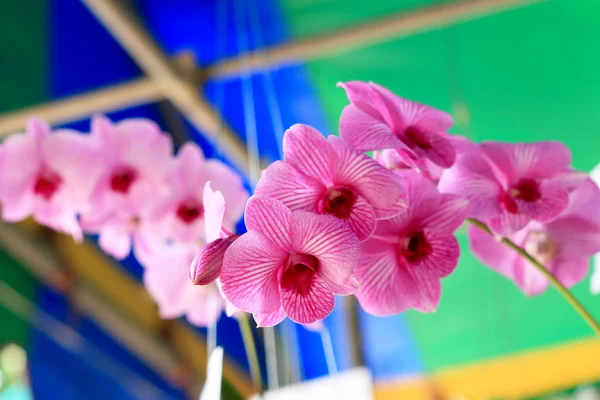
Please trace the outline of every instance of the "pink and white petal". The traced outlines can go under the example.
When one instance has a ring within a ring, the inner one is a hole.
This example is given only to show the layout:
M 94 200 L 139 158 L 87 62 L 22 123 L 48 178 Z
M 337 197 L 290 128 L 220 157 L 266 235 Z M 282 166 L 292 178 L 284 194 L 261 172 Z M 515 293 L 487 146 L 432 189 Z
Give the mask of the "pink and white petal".
M 377 216 L 374 210 L 367 200 L 366 200 L 361 196 L 357 196 L 355 200 L 350 213 L 347 218 L 341 219 L 340 220 L 346 223 L 353 233 L 355 234 L 359 241 L 366 241 L 374 232 L 377 225 Z
M 415 220 L 413 217 L 413 208 L 409 208 L 402 211 L 397 215 L 389 219 L 382 220 L 378 220 L 376 229 L 373 236 L 397 236 L 405 232 L 405 230 L 410 228 L 410 226 L 414 224 Z
M 348 82 L 338 82 L 336 86 L 344 89 L 350 102 L 364 112 L 376 119 L 386 123 L 391 126 L 391 116 L 384 100 L 371 84 L 363 81 L 350 81 Z
M 407 137 L 405 140 L 410 146 L 414 152 L 430 160 L 435 164 L 443 168 L 450 168 L 454 163 L 456 159 L 456 153 L 451 142 L 447 140 L 442 136 L 436 133 L 424 133 L 421 140 L 429 145 L 425 147 L 412 143 Z
M 560 258 L 572 260 L 572 259 L 585 258 L 589 257 L 600 251 L 600 226 L 591 221 L 578 216 L 564 215 L 547 224 L 545 228 L 552 239 L 558 246 L 558 255 Z
M 396 137 L 391 127 L 386 123 L 374 117 L 356 106 L 351 104 L 345 107 L 342 112 L 339 125 L 340 136 L 347 142 L 359 151 L 367 151 L 389 149 L 404 147 L 403 143 Z
M 181 147 L 173 163 L 173 167 L 169 173 L 169 180 L 174 189 L 183 193 L 190 193 L 207 180 L 205 169 L 205 160 L 202 151 L 198 145 L 192 142 L 188 142 Z
M 391 115 L 396 119 L 394 124 L 396 129 L 402 130 L 411 125 L 415 125 L 431 132 L 445 132 L 453 126 L 453 120 L 450 114 L 426 105 L 405 99 L 396 95 L 388 89 L 380 85 L 371 82 L 370 83 L 383 98 L 390 109 L 395 109 L 395 115 Z
M 549 284 L 547 278 L 535 267 L 526 260 L 519 257 L 515 259 L 514 266 L 514 280 L 518 287 L 528 296 L 534 296 L 540 294 L 546 290 Z
M 598 254 L 593 257 L 594 270 L 592 273 L 590 280 L 590 290 L 591 294 L 596 295 L 600 294 L 600 259 L 599 261 L 600 256 Z
M 336 286 L 344 285 L 350 277 L 357 262 L 360 251 L 360 242 L 344 222 L 334 217 L 327 215 L 320 215 L 302 211 L 295 211 L 292 216 L 290 228 L 293 250 L 297 253 L 311 255 L 317 258 L 321 264 L 317 274 L 328 283 Z
M 290 226 L 292 218 L 292 212 L 281 202 L 275 199 L 267 197 L 254 195 L 250 198 L 247 203 L 245 215 L 245 223 L 248 231 L 254 231 L 260 233 L 271 242 L 277 246 L 284 252 L 289 252 L 292 248 L 291 244 L 292 240 L 290 236 Z
M 215 282 L 216 285 L 220 295 L 225 302 L 225 310 L 227 317 L 231 317 L 238 313 L 238 308 L 233 305 L 225 296 L 222 290 L 222 285 L 220 279 L 217 279 Z
M 435 312 L 439 304 L 441 297 L 441 284 L 440 279 L 427 274 L 422 274 L 417 271 L 411 274 L 418 288 L 420 294 L 419 301 L 414 306 L 415 309 L 421 312 L 428 313 Z
M 567 171 L 571 163 L 571 154 L 569 149 L 562 143 L 555 141 L 544 141 L 546 142 L 507 144 L 508 143 L 485 142 L 480 145 L 486 155 L 508 178 L 509 182 L 522 178 L 538 179 L 551 177 L 556 174 Z
M 496 234 L 502 236 L 509 236 L 514 234 L 525 227 L 531 220 L 530 217 L 523 214 L 515 214 L 504 212 L 496 217 L 490 218 L 487 223 L 491 231 Z
M 446 193 L 452 193 L 463 197 L 469 201 L 468 217 L 482 219 L 487 219 L 496 216 L 502 212 L 499 201 L 498 200 L 502 189 L 497 182 L 477 175 L 463 175 L 457 174 L 458 171 L 453 168 L 444 171 L 438 184 L 439 192 Z
M 323 319 L 333 311 L 334 305 L 334 297 L 327 283 L 316 274 L 312 274 L 306 288 L 300 288 L 292 283 L 286 284 L 284 272 L 281 287 L 281 303 L 287 315 L 295 322 L 303 324 L 308 324 Z
M 189 286 L 187 289 L 185 314 L 187 319 L 193 326 L 202 327 L 207 327 L 216 323 L 223 312 L 223 300 L 215 286 Z
M 211 182 L 206 182 L 204 187 L 203 196 L 204 215 L 205 237 L 207 242 L 211 242 L 219 238 L 220 236 L 223 223 L 223 219 L 226 209 L 226 205 L 224 195 L 219 191 L 213 191 L 211 188 Z
M 239 237 L 229 248 L 225 254 L 220 276 L 223 292 L 228 300 L 243 311 L 255 313 L 268 313 L 276 311 L 280 307 L 279 278 L 283 264 L 289 255 L 258 232 L 250 231 Z
M 0 206 L 2 219 L 7 222 L 19 222 L 31 215 L 34 211 L 35 197 L 33 193 L 25 188 L 19 192 L 14 192 L 9 195 L 5 195 L 5 197 L 0 198 Z
M 556 182 L 549 180 L 551 181 L 543 181 L 540 185 L 539 190 L 541 195 L 540 199 L 534 202 L 527 202 L 522 200 L 516 199 L 520 212 L 532 219 L 542 221 L 547 221 L 556 217 L 560 214 L 567 208 L 569 201 L 569 194 L 565 187 L 558 182 Z
M 422 280 L 418 276 L 429 276 L 432 278 L 437 278 L 446 277 L 454 271 L 458 263 L 460 252 L 460 248 L 457 240 L 453 235 L 442 232 L 424 230 L 425 237 L 432 250 L 431 253 L 418 263 L 407 263 L 408 272 L 414 277 L 416 281 Z
M 284 160 L 290 163 L 299 171 L 318 180 L 324 184 L 330 183 L 332 178 L 332 173 L 330 159 L 329 145 L 324 136 L 317 130 L 311 126 L 300 124 L 295 124 L 285 132 L 283 140 Z
M 584 256 L 572 259 L 560 259 L 556 260 L 552 273 L 565 287 L 569 288 L 582 281 L 585 279 L 589 271 L 589 258 Z
M 518 256 L 517 253 L 510 249 L 496 238 L 477 227 L 471 225 L 468 229 L 468 236 L 470 247 L 473 253 L 479 261 L 504 276 L 511 278 L 515 277 L 513 273 L 514 269 L 513 265 Z
M 130 253 L 132 245 L 131 234 L 125 227 L 111 226 L 102 228 L 99 234 L 99 247 L 108 254 L 119 260 L 125 259 Z
M 442 194 L 440 208 L 428 216 L 422 221 L 422 226 L 427 229 L 449 234 L 452 234 L 466 219 L 469 209 L 469 201 L 452 194 Z
M 38 172 L 42 164 L 41 155 L 37 148 L 36 144 L 31 136 L 23 134 L 16 134 L 8 137 L 4 142 L 2 146 L 2 158 L 0 168 L 0 199 L 3 204 L 3 218 L 9 221 L 15 221 L 25 218 L 32 210 L 32 199 L 26 198 L 32 195 L 33 187 L 37 178 Z
M 33 117 L 27 121 L 26 128 L 27 134 L 31 136 L 36 144 L 36 145 L 40 146 L 45 139 L 49 136 L 51 136 L 51 128 L 47 121 L 37 117 Z
M 306 175 L 300 172 L 290 164 L 282 161 L 276 161 L 269 166 L 263 173 L 255 189 L 255 195 L 270 197 L 280 201 L 293 211 L 298 210 L 317 212 L 319 202 L 322 197 L 325 190 L 325 186 L 317 180 Z
M 267 327 L 271 327 L 277 325 L 284 320 L 287 316 L 282 305 L 277 311 L 270 313 L 263 314 L 259 313 L 254 313 L 253 316 L 257 324 L 257 328 Z
M 333 136 L 329 136 L 328 140 L 331 145 L 331 149 L 338 157 L 331 157 L 334 162 L 332 166 L 334 184 L 354 189 L 367 200 L 374 210 L 378 219 L 389 218 L 399 213 L 406 205 L 402 197 L 403 190 L 400 178 L 391 171 L 383 167 L 379 163 L 362 153 L 358 152 L 340 138 Z
M 346 281 L 343 285 L 336 285 L 329 282 L 328 285 L 334 294 L 344 296 L 353 294 L 360 288 L 361 284 L 356 275 L 352 274 Z
M 416 283 L 408 272 L 398 264 L 396 246 L 388 243 L 379 243 L 380 252 L 362 252 L 355 271 L 362 285 L 355 294 L 359 302 L 365 311 L 371 314 L 379 316 L 390 316 L 407 310 L 415 306 L 419 302 L 420 294 Z M 368 243 L 375 240 L 371 239 Z
M 237 223 L 242 216 L 249 195 L 243 185 L 243 182 L 240 176 L 230 168 L 218 160 L 208 160 L 205 165 L 207 180 L 211 182 L 211 186 L 213 190 L 220 191 L 225 199 L 226 207 L 224 220 L 233 224 Z

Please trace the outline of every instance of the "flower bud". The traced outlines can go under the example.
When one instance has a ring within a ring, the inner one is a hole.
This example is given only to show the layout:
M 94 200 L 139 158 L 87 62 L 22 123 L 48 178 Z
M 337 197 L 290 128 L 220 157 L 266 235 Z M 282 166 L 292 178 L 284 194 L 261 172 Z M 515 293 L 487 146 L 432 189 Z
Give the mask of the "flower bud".
M 219 277 L 224 255 L 228 247 L 231 245 L 232 241 L 228 238 L 224 239 L 218 238 L 212 242 L 208 243 L 201 248 L 194 258 L 190 267 L 189 274 L 190 280 L 196 285 L 207 285 L 213 282 Z

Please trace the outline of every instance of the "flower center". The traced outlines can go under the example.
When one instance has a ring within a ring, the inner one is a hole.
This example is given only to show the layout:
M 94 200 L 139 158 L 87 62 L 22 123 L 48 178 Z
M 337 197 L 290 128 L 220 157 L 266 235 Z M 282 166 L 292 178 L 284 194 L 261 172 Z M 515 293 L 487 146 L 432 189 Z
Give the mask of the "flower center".
M 512 186 L 509 190 L 510 196 L 516 199 L 522 200 L 526 202 L 535 202 L 539 200 L 541 196 L 538 183 L 534 180 L 530 179 L 521 179 L 517 184 Z
M 328 189 L 323 198 L 322 203 L 323 213 L 330 214 L 342 219 L 346 219 L 350 216 L 353 206 L 356 200 L 356 197 L 353 191 L 344 187 L 333 187 Z
M 401 243 L 401 252 L 404 257 L 407 261 L 412 263 L 420 261 L 426 257 L 431 254 L 432 250 L 431 246 L 428 242 L 423 232 L 413 232 L 406 237 Z
M 316 257 L 310 255 L 300 254 L 292 254 L 290 257 L 289 265 L 282 275 L 281 283 L 281 287 L 285 289 L 294 289 L 303 295 L 308 293 L 310 291 L 313 275 L 317 272 L 319 263 Z
M 431 144 L 427 137 L 427 133 L 418 128 L 413 126 L 410 126 L 405 129 L 404 133 L 405 137 L 417 147 L 424 150 L 428 150 L 432 148 Z
M 524 247 L 526 251 L 543 264 L 546 265 L 550 263 L 554 258 L 556 254 L 558 246 L 546 232 L 542 231 L 530 231 L 527 235 Z
M 118 169 L 114 171 L 110 181 L 110 186 L 113 191 L 118 192 L 123 194 L 127 194 L 131 186 L 137 178 L 137 173 L 135 169 L 126 166 Z
M 52 171 L 47 171 L 40 173 L 34 185 L 34 193 L 38 195 L 46 200 L 50 200 L 59 188 L 62 183 L 62 178 L 56 173 Z
M 179 219 L 185 223 L 189 224 L 193 222 L 197 219 L 203 216 L 204 210 L 201 205 L 194 201 L 188 201 L 180 204 L 177 209 L 176 214 Z

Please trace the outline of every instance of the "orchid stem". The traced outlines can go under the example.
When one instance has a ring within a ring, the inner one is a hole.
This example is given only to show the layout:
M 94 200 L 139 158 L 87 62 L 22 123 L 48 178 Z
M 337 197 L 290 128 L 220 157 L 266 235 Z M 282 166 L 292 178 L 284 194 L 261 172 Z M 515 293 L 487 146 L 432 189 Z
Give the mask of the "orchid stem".
M 592 328 L 596 335 L 600 335 L 600 325 L 585 308 L 569 291 L 553 274 L 544 267 L 542 263 L 537 260 L 524 249 L 516 244 L 508 238 L 504 237 L 500 241 L 527 260 L 547 278 L 555 288 L 580 315 L 588 324 Z M 494 234 L 485 223 L 475 219 L 467 219 L 467 221 L 490 235 L 495 236 Z
M 250 368 L 251 378 L 254 389 L 257 393 L 262 393 L 262 380 L 261 373 L 256 350 L 256 346 L 254 338 L 247 314 L 242 314 L 237 318 L 242 336 L 245 350 Z

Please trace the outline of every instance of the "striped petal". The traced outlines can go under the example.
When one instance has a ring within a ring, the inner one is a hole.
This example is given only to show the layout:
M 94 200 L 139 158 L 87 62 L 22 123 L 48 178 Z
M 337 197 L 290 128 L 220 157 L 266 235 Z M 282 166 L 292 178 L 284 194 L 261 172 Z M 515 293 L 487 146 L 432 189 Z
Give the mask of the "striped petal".
M 316 129 L 307 125 L 299 124 L 295 124 L 286 131 L 283 140 L 284 160 L 292 165 L 301 172 L 316 179 L 325 184 L 331 182 L 331 168 L 329 158 L 329 146 L 323 135 Z
M 317 274 L 309 270 L 302 271 L 303 276 L 298 276 L 293 268 L 289 268 L 282 276 L 281 289 L 281 302 L 286 313 L 293 321 L 303 324 L 309 324 L 324 318 L 332 312 L 334 307 L 334 298 L 330 288 Z
M 254 313 L 253 316 L 259 328 L 264 327 L 269 327 L 277 325 L 284 320 L 287 316 L 282 305 L 277 311 L 270 313 L 263 314 L 259 313 Z
M 422 225 L 424 228 L 450 234 L 460 227 L 466 218 L 469 207 L 469 202 L 455 195 L 447 194 L 442 194 L 440 207 L 436 211 L 432 213 L 423 220 Z
M 280 305 L 278 282 L 278 276 L 284 262 L 289 254 L 257 232 L 250 231 L 239 237 L 229 248 L 225 254 L 220 276 L 223 292 L 228 300 L 237 307 L 248 312 L 268 313 L 276 311 Z
M 340 136 L 346 141 L 360 151 L 369 151 L 404 147 L 403 143 L 395 136 L 390 126 L 374 116 L 353 104 L 345 107 L 342 112 L 339 125 Z
M 245 221 L 248 231 L 254 231 L 260 233 L 271 242 L 278 246 L 282 251 L 289 252 L 291 243 L 289 227 L 292 216 L 292 212 L 281 202 L 272 198 L 261 196 L 252 196 L 247 203 L 245 215 Z
M 315 214 L 299 211 L 292 214 L 291 229 L 291 235 L 293 243 L 293 250 L 297 253 L 311 255 L 317 258 L 321 264 L 318 272 L 319 276 L 334 287 L 345 284 L 352 274 L 360 252 L 360 245 L 358 240 L 346 224 L 332 216 Z
M 317 180 L 306 175 L 300 172 L 290 164 L 282 161 L 276 161 L 269 166 L 263 173 L 255 189 L 255 195 L 270 197 L 280 201 L 293 211 L 298 210 L 302 210 L 316 212 L 318 203 L 326 187 Z

